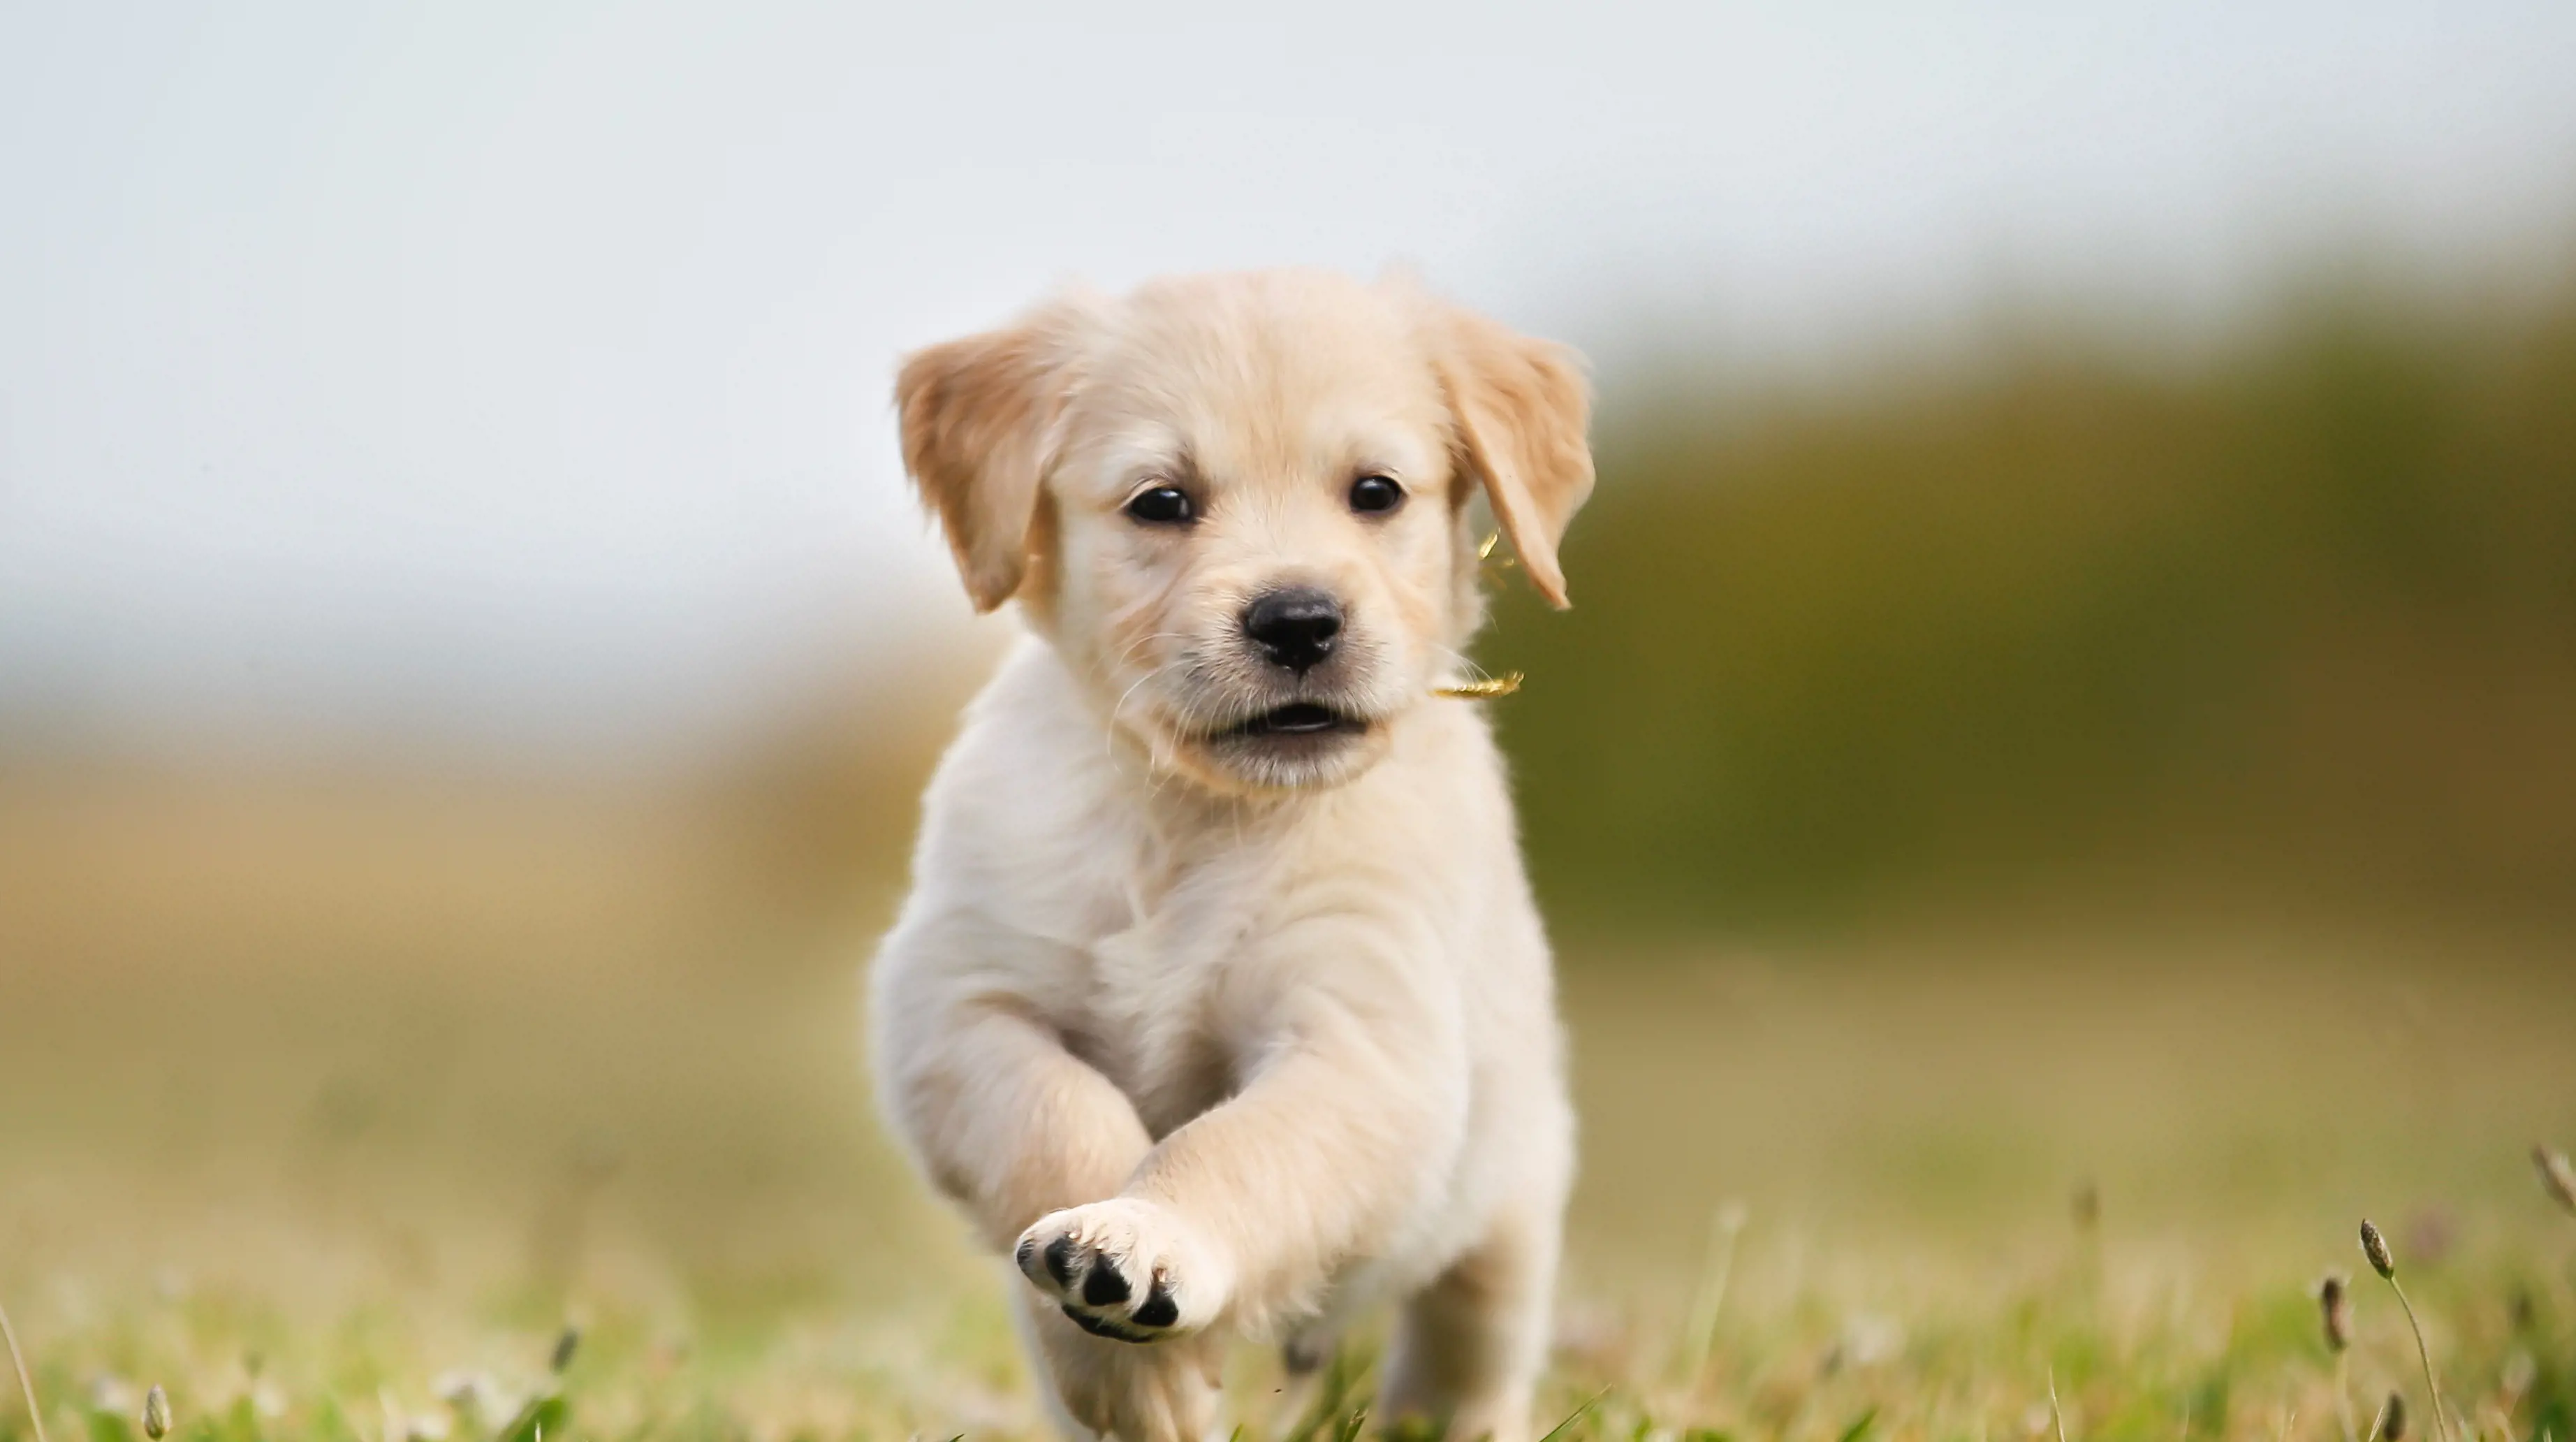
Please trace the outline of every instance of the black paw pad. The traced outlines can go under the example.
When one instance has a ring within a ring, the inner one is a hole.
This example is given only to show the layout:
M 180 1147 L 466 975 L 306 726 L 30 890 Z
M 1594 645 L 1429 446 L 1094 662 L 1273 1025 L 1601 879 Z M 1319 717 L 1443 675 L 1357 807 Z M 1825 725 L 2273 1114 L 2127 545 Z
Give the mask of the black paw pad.
M 1068 1288 L 1072 1285 L 1075 1274 L 1074 1262 L 1076 1245 L 1070 1236 L 1060 1236 L 1048 1244 L 1044 1254 L 1046 1270 L 1059 1286 Z
M 1083 1330 L 1095 1336 L 1130 1343 L 1141 1343 L 1152 1339 L 1103 1318 L 1095 1317 L 1080 1311 L 1070 1304 L 1062 1304 L 1061 1310 L 1065 1316 Z
M 1106 1306 L 1126 1301 L 1131 1295 L 1131 1286 L 1119 1270 L 1104 1259 L 1094 1264 L 1080 1292 L 1082 1301 L 1094 1307 Z
M 1158 1281 L 1154 1286 L 1146 1302 L 1132 1314 L 1134 1322 L 1147 1327 L 1168 1327 L 1177 1321 L 1178 1314 L 1177 1303 L 1164 1285 Z

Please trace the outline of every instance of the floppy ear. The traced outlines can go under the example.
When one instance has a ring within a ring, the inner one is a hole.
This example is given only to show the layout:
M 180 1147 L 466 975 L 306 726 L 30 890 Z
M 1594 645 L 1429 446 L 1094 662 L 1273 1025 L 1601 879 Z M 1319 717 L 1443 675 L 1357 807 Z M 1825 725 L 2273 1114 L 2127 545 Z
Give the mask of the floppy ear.
M 1075 306 L 1061 301 L 1032 314 L 1015 326 L 925 348 L 905 357 L 895 389 L 905 465 L 926 507 L 937 517 L 976 610 L 988 613 L 1017 592 L 1027 568 L 1029 535 L 1068 380 L 1065 373 Z
M 1586 437 L 1591 401 L 1580 358 L 1567 347 L 1522 336 L 1492 321 L 1445 306 L 1438 362 L 1466 461 L 1484 486 L 1490 503 L 1532 583 L 1557 608 L 1570 604 L 1556 550 L 1568 525 L 1594 487 L 1594 468 Z

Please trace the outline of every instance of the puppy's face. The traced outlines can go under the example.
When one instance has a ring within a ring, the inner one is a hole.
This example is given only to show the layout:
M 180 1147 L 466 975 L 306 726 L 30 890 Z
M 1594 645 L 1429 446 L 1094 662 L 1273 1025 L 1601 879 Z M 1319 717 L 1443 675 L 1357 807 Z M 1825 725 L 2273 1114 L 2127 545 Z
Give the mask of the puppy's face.
M 1228 792 L 1330 785 L 1356 774 L 1384 751 L 1396 721 L 1462 668 L 1459 652 L 1482 611 L 1466 504 L 1481 483 L 1542 588 L 1561 601 L 1553 544 L 1591 481 L 1581 377 L 1565 355 L 1404 291 L 1300 272 L 1163 282 L 1121 302 L 1059 302 L 1014 329 L 931 349 L 908 362 L 900 388 L 908 462 L 948 534 L 980 607 L 1016 593 L 1116 728 L 1140 741 L 1158 768 Z
M 1354 773 L 1383 748 L 1391 722 L 1446 675 L 1473 615 L 1472 562 L 1452 457 L 1453 429 L 1435 374 L 1400 310 L 1355 287 L 1200 285 L 1148 290 L 1094 334 L 1085 382 L 1068 402 L 1030 605 L 1078 672 L 1098 679 L 1115 722 L 1146 741 L 1162 763 L 1204 781 L 1269 788 L 1328 782 Z

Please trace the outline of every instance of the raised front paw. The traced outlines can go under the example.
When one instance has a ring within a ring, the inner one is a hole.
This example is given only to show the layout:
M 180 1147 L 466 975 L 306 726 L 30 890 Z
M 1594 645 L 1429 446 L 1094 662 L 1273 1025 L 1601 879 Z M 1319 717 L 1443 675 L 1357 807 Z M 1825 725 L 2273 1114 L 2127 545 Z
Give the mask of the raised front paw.
M 1095 1335 L 1138 1344 L 1204 1328 L 1223 1308 L 1231 1285 L 1224 1264 L 1179 1215 L 1154 1202 L 1121 1198 L 1050 1213 L 1024 1232 L 1014 1248 L 1017 1267 L 1075 1323 Z

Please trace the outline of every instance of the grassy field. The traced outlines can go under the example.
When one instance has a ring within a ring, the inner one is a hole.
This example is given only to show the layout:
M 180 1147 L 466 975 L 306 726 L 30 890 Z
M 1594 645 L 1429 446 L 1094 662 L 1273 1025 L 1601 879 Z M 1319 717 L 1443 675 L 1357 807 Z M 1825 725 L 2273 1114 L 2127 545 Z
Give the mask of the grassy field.
M 893 1159 L 873 1126 L 855 1052 L 858 963 L 893 890 L 889 872 L 832 908 L 745 856 L 738 804 L 373 791 L 342 781 L 250 792 L 17 780 L 1 813 L 0 1280 L 53 1441 L 129 1442 L 146 1387 L 166 1387 L 184 1439 L 493 1437 L 542 1418 L 553 1436 L 815 1438 L 1035 1434 L 1035 1414 L 1001 1317 L 1001 1280 Z M 2354 1230 L 2365 1215 L 2387 1227 L 2462 1430 L 2513 1438 L 2576 1433 L 2576 1224 L 2534 1182 L 2527 1145 L 2576 1136 L 2576 979 L 2554 934 L 2207 922 L 2179 931 L 2099 919 L 1774 944 L 1695 942 L 1639 952 L 1571 936 L 1563 959 L 1587 1144 L 1547 1406 L 1577 1437 L 2336 1438 L 2402 1392 L 2417 1436 L 2434 1435 L 2420 1362 L 2392 1292 L 2363 1269 Z M 1288 1394 L 1266 1356 L 1245 1353 L 1233 1395 L 1251 1437 L 1353 1426 L 1371 1357 L 1365 1337 L 1347 1352 L 1340 1397 Z M 2356 1273 L 2353 1347 L 2337 1369 L 2310 1293 L 2326 1270 Z M 0 1442 L 35 1436 L 16 1400 L 0 1402 Z M 567 1325 L 580 1330 L 567 1367 L 549 1365 Z

